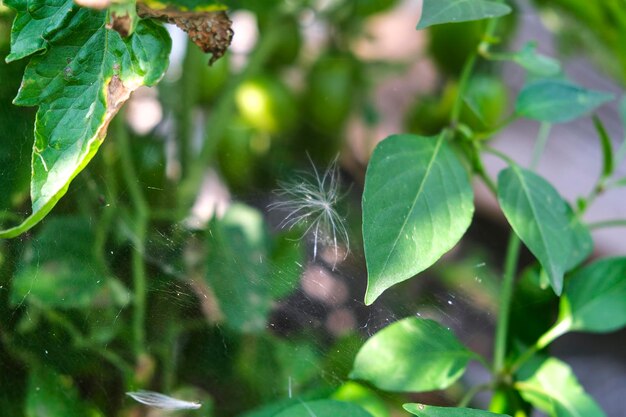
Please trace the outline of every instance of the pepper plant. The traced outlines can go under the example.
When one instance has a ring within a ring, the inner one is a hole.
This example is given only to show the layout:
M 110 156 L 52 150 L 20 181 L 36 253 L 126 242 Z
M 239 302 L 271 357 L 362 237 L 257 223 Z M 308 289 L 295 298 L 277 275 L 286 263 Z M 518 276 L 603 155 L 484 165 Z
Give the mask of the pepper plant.
M 53 211 L 89 163 L 82 185 L 92 199 L 76 199 L 79 213 L 48 218 L 23 250 L 16 245 L 0 262 L 1 274 L 12 276 L 10 294 L 3 293 L 0 364 L 19 375 L 23 365 L 7 364 L 9 357 L 31 366 L 24 386 L 0 380 L 2 415 L 41 415 L 41 409 L 55 410 L 53 415 L 106 415 L 114 415 L 121 407 L 99 397 L 87 402 L 67 374 L 86 379 L 112 365 L 118 374 L 106 386 L 122 385 L 135 398 L 149 398 L 153 405 L 210 413 L 210 396 L 203 404 L 140 391 L 153 385 L 197 399 L 207 394 L 194 388 L 206 368 L 218 374 L 214 389 L 222 393 L 244 392 L 234 412 L 273 400 L 273 382 L 288 378 L 289 398 L 244 415 L 249 417 L 292 416 L 386 416 L 385 412 L 348 394 L 350 382 L 333 394 L 326 389 L 302 389 L 302 398 L 292 398 L 292 378 L 303 387 L 316 381 L 314 372 L 326 366 L 312 345 L 264 334 L 275 302 L 289 294 L 302 271 L 303 254 L 291 235 L 270 235 L 260 210 L 239 203 L 198 231 L 176 226 L 185 221 L 203 180 L 207 162 L 214 159 L 231 125 L 242 122 L 231 117 L 233 106 L 245 106 L 246 95 L 236 89 L 283 51 L 276 48 L 292 20 L 267 27 L 244 69 L 227 81 L 228 87 L 213 106 L 204 143 L 194 150 L 187 105 L 195 105 L 193 65 L 180 81 L 181 106 L 171 105 L 178 117 L 180 174 L 176 182 L 163 185 L 171 197 L 154 202 L 140 180 L 143 155 L 133 157 L 131 138 L 117 114 L 136 88 L 156 85 L 166 73 L 171 43 L 162 21 L 180 26 L 217 66 L 233 36 L 226 10 L 241 7 L 262 14 L 264 9 L 279 10 L 278 2 L 142 1 L 5 0 L 16 13 L 7 62 L 27 61 L 15 105 L 37 106 L 30 166 L 31 211 L 23 220 L 13 213 L 2 214 L 2 239 L 23 236 Z M 626 141 L 616 150 L 599 117 L 593 116 L 603 152 L 603 169 L 593 190 L 571 206 L 536 170 L 552 125 L 591 115 L 615 96 L 586 88 L 568 79 L 557 60 L 540 54 L 533 42 L 514 52 L 499 42 L 498 23 L 513 11 L 507 3 L 493 0 L 424 0 L 417 30 L 463 22 L 485 21 L 484 33 L 465 61 L 443 129 L 435 135 L 397 134 L 380 141 L 369 160 L 362 199 L 362 233 L 368 277 L 364 303 L 371 306 L 383 292 L 429 268 L 458 243 L 472 222 L 474 211 L 472 180 L 476 176 L 494 195 L 511 228 L 499 295 L 498 318 L 491 361 L 468 349 L 445 327 L 430 318 L 409 317 L 389 325 L 370 338 L 358 351 L 349 377 L 384 391 L 414 393 L 448 389 L 462 377 L 470 361 L 478 361 L 490 372 L 491 382 L 469 388 L 455 408 L 406 402 L 404 410 L 421 417 L 526 416 L 536 408 L 554 417 L 600 417 L 606 414 L 582 388 L 568 365 L 545 352 L 551 342 L 569 331 L 607 333 L 626 326 L 626 258 L 607 258 L 587 263 L 593 249 L 590 227 L 624 226 L 621 220 L 589 225 L 583 217 L 600 193 L 626 184 L 614 174 L 626 154 Z M 522 343 L 508 330 L 522 244 L 533 254 L 538 266 L 526 272 L 538 288 L 550 288 L 560 299 L 559 314 L 552 326 L 532 343 Z M 493 124 L 472 95 L 480 63 L 506 62 L 515 63 L 527 71 L 527 82 L 514 101 L 512 113 Z M 316 87 L 311 96 L 333 97 L 330 116 L 318 106 L 307 109 L 324 130 L 340 130 L 352 102 L 338 102 L 361 89 L 347 83 L 340 96 L 323 81 L 330 71 L 348 80 L 359 79 L 357 71 L 328 56 L 313 65 L 309 81 Z M 540 125 L 532 164 L 523 168 L 488 142 L 519 118 L 534 120 Z M 216 352 L 225 344 L 236 344 L 236 358 L 225 356 L 209 364 L 191 354 L 181 359 L 178 349 L 186 339 L 201 340 Z M 192 287 L 196 301 L 169 303 L 157 297 L 148 298 L 149 287 L 159 292 L 173 281 Z M 393 1 L 340 2 L 335 13 L 366 16 L 393 5 Z M 43 323 L 55 330 L 46 336 L 57 349 L 32 347 L 29 339 Z M 494 179 L 489 176 L 482 161 L 485 153 L 496 155 L 509 165 Z M 467 408 L 481 390 L 494 392 L 489 411 Z M 250 113 L 249 117 L 271 132 L 291 124 Z M 146 329 L 151 301 L 155 315 L 164 315 L 156 330 Z M 133 304 L 129 327 L 117 319 L 128 304 Z M 68 361 L 66 356 L 99 359 L 93 370 L 80 360 Z M 94 160 L 108 132 L 116 141 Z M 160 243 L 174 239 L 185 242 L 181 251 Z M 7 185 L 8 201 L 25 199 Z M 131 276 L 132 292 L 118 276 Z M 626 125 L 626 101 L 621 101 L 621 115 Z M 217 324 L 226 323 L 226 335 L 218 333 Z M 164 258 L 178 266 L 181 273 L 163 262 Z M 106 185 L 99 188 L 94 177 L 103 178 Z M 75 314 L 90 307 L 96 314 Z M 306 370 L 300 362 L 317 364 Z M 333 211 L 332 225 L 341 221 Z M 97 390 L 85 383 L 82 391 Z M 359 26 L 349 19 L 348 29 Z
M 410 317 L 388 326 L 366 342 L 356 358 L 351 377 L 367 381 L 384 391 L 423 392 L 448 388 L 462 376 L 471 359 L 483 363 L 492 375 L 491 383 L 471 387 L 456 409 L 406 403 L 404 409 L 417 416 L 458 416 L 527 415 L 534 407 L 552 416 L 605 416 L 604 412 L 582 388 L 568 365 L 543 351 L 558 337 L 570 331 L 601 333 L 614 331 L 626 326 L 626 258 L 601 259 L 585 265 L 593 246 L 588 224 L 583 221 L 584 212 L 600 193 L 623 184 L 623 179 L 614 178 L 615 167 L 624 157 L 626 141 L 616 151 L 599 118 L 594 119 L 604 154 L 603 169 L 592 192 L 571 206 L 548 181 L 535 172 L 552 125 L 587 116 L 603 104 L 614 100 L 613 94 L 587 89 L 567 79 L 556 60 L 538 53 L 533 43 L 516 52 L 495 51 L 499 39 L 495 36 L 500 17 L 512 12 L 510 7 L 498 1 L 424 0 L 418 31 L 439 24 L 488 19 L 482 41 L 464 64 L 448 126 L 436 136 L 428 137 L 406 134 L 390 136 L 377 146 L 368 165 L 363 200 L 363 237 L 368 270 L 368 283 L 365 302 L 370 305 L 384 290 L 425 270 L 456 245 L 472 221 L 474 210 L 471 177 L 478 176 L 494 195 L 511 228 L 499 298 L 498 320 L 494 342 L 494 357 L 491 363 L 462 345 L 448 329 L 430 319 Z M 467 101 L 467 91 L 479 60 L 516 62 L 527 71 L 527 82 L 516 98 L 512 114 L 490 132 L 477 132 L 460 120 L 461 112 Z M 540 266 L 535 285 L 549 286 L 560 299 L 559 315 L 552 327 L 531 345 L 515 345 L 509 331 L 509 315 L 522 243 L 528 248 Z M 533 161 L 529 167 L 523 167 L 489 145 L 488 139 L 518 118 L 535 119 L 540 125 Z M 482 162 L 482 153 L 491 153 L 503 159 L 509 167 L 500 172 L 496 180 L 489 177 Z M 477 393 L 487 390 L 494 391 L 490 412 L 465 408 Z M 626 103 L 621 104 L 622 119 L 626 123 Z

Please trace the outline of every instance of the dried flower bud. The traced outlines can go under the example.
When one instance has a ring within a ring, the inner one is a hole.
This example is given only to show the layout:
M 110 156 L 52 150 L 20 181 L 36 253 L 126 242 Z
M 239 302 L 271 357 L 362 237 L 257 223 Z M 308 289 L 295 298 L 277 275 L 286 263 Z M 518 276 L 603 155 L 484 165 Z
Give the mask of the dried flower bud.
M 138 13 L 140 17 L 147 17 L 160 19 L 174 24 L 187 33 L 190 39 L 206 53 L 210 52 L 212 56 L 209 62 L 211 64 L 224 55 L 230 45 L 234 33 L 231 27 L 232 23 L 225 12 L 221 11 L 213 12 L 185 12 L 169 7 L 159 10 L 152 9 L 140 3 L 138 6 Z

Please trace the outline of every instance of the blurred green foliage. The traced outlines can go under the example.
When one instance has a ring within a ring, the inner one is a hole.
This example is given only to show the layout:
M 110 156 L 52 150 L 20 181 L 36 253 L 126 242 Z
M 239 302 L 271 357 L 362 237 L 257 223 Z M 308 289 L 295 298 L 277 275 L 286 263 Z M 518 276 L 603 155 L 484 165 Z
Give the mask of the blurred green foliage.
M 546 12 L 550 12 L 547 17 L 553 24 L 560 36 L 562 49 L 568 53 L 573 54 L 579 54 L 582 46 L 589 55 L 596 58 L 602 67 L 621 80 L 622 84 L 626 84 L 626 49 L 624 45 L 626 37 L 626 1 L 622 0 L 591 1 L 581 0 L 535 0 Z

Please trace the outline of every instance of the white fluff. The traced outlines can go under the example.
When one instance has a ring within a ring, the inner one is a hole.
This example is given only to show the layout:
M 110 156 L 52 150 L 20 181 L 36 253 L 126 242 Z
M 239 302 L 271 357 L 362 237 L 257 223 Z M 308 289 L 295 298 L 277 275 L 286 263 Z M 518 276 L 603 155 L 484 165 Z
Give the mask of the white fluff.
M 180 410 L 197 409 L 203 405 L 197 401 L 192 402 L 178 399 L 156 392 L 140 390 L 136 392 L 127 392 L 126 394 L 138 402 L 156 408 L 170 410 Z

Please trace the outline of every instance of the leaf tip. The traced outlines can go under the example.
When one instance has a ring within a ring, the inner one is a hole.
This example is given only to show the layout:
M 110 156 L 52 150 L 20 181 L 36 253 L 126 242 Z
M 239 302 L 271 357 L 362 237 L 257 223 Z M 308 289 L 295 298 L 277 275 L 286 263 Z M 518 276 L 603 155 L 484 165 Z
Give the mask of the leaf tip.
M 364 300 L 365 305 L 368 306 L 372 305 L 380 295 L 384 292 L 385 288 L 379 288 L 379 286 L 374 286 L 371 280 L 369 280 L 368 283 L 365 295 Z

